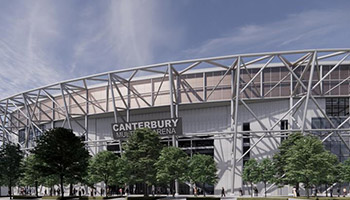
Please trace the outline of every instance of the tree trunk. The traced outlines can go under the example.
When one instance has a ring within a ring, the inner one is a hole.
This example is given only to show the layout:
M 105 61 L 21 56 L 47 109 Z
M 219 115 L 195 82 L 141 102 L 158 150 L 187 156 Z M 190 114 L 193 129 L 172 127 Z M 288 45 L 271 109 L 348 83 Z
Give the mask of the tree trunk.
M 205 191 L 205 183 L 203 183 L 203 192 L 204 198 L 206 196 Z
M 10 178 L 9 185 L 9 196 L 11 200 L 12 198 L 12 193 L 11 188 L 12 190 L 11 186 L 12 188 L 12 181 Z
M 38 196 L 38 181 L 36 179 L 35 184 L 35 194 L 37 198 Z
M 63 200 L 64 197 L 64 184 L 63 186 L 64 182 L 64 176 L 62 175 L 60 175 L 60 181 L 61 187 L 60 185 L 61 189 L 61 196 Z
M 307 185 L 305 188 L 307 196 L 308 200 L 309 198 L 309 187 Z
M 69 196 L 73 196 L 73 186 L 70 182 L 70 185 Z
M 109 181 L 105 180 L 105 197 L 107 197 L 108 196 L 107 191 L 108 186 L 108 182 Z
M 174 189 L 173 191 L 174 187 L 174 181 L 171 181 L 169 185 L 170 187 L 170 192 L 173 197 L 174 197 Z
M 299 183 L 297 183 L 296 186 L 296 195 L 299 196 L 300 196 L 299 189 Z
M 251 182 L 251 197 L 253 197 L 253 184 Z
M 148 184 L 146 183 L 144 183 L 144 196 L 147 197 L 148 197 Z
M 265 199 L 266 197 L 266 181 L 264 181 L 264 189 Z
M 325 190 L 326 194 L 326 197 L 328 197 L 328 193 L 327 188 L 328 190 L 328 184 L 326 184 L 326 192 Z

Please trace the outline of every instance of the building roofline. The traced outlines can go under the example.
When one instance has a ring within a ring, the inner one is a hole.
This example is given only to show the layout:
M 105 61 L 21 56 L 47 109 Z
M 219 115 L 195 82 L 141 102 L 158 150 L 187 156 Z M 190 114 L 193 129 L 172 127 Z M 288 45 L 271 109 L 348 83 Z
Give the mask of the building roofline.
M 177 61 L 173 61 L 160 63 L 141 66 L 123 69 L 109 71 L 95 74 L 67 80 L 54 83 L 17 93 L 13 95 L 0 99 L 0 102 L 10 99 L 23 94 L 28 93 L 39 90 L 56 86 L 62 84 L 74 82 L 86 79 L 90 79 L 96 77 L 104 76 L 115 73 L 123 73 L 138 70 L 148 69 L 158 67 L 162 67 L 170 65 L 176 65 L 196 62 L 203 61 L 201 62 L 210 61 L 230 59 L 241 57 L 252 57 L 263 56 L 282 55 L 280 54 L 286 55 L 307 53 L 318 52 L 316 53 L 325 52 L 338 52 L 340 56 L 345 53 L 350 53 L 350 48 L 341 48 L 339 49 L 318 49 L 298 50 L 282 51 L 270 52 L 254 53 L 238 54 L 222 56 L 201 58 L 196 59 L 192 59 Z M 215 68 L 209 68 L 212 70 L 206 69 L 198 69 L 203 71 L 196 72 L 193 70 L 189 70 L 190 74 L 196 73 L 205 72 L 205 70 L 212 71 L 220 71 L 221 68 L 213 67 Z M 276 64 L 280 66 L 280 63 L 270 63 L 271 67 Z M 145 80 L 147 76 L 141 78 L 140 80 Z M 258 65 L 262 66 L 264 64 L 254 64 L 258 66 Z

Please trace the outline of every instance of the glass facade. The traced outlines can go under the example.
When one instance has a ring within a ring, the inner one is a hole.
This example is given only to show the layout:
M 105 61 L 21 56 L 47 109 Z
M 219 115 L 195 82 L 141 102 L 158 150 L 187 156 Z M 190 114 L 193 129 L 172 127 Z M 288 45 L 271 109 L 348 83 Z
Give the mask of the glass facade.
M 332 129 L 336 128 L 345 121 L 349 114 L 349 98 L 344 98 L 340 97 L 338 98 L 326 98 L 325 104 L 326 110 L 326 114 L 329 116 L 331 123 L 326 118 L 322 117 L 317 117 L 312 119 L 311 123 L 312 129 Z M 349 158 L 349 151 L 345 145 L 340 139 L 337 134 L 334 133 L 332 136 L 327 139 L 324 143 L 326 149 L 333 153 L 338 157 L 341 162 Z M 312 133 L 316 135 L 321 139 L 325 138 L 331 132 L 327 131 L 316 131 Z M 341 128 L 350 128 L 350 122 L 346 122 Z M 349 143 L 349 137 L 345 136 L 345 142 Z M 334 126 L 333 128 L 332 123 Z M 342 134 L 344 133 L 339 133 Z
M 242 130 L 242 131 L 246 131 L 248 132 L 243 134 L 243 154 L 249 150 L 250 146 L 250 133 L 248 131 L 250 131 L 250 123 L 243 123 Z M 250 152 L 248 152 L 243 158 L 243 166 L 244 166 L 246 162 L 250 159 Z
M 36 137 L 40 137 L 42 135 L 41 131 L 34 126 L 32 127 L 34 127 L 34 131 L 30 130 L 29 135 L 29 139 L 28 137 L 29 142 L 32 142 L 36 140 Z M 25 140 L 25 129 L 22 129 L 18 131 L 18 141 L 20 144 L 24 144 Z M 45 131 L 45 126 L 44 124 L 37 126 L 43 131 Z
M 326 114 L 329 116 L 348 116 L 349 114 L 349 98 L 326 98 Z

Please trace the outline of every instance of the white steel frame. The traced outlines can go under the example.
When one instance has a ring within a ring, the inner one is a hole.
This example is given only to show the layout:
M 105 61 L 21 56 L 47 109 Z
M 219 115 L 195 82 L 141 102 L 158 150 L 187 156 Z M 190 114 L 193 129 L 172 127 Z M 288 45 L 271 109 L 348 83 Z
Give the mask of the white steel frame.
M 305 50 L 233 55 L 198 59 L 170 62 L 102 73 L 57 83 L 26 91 L 0 100 L 0 140 L 4 144 L 11 141 L 11 135 L 18 135 L 18 130 L 25 129 L 25 148 L 29 147 L 29 132 L 41 131 L 40 124 L 50 124 L 53 128 L 56 115 L 65 115 L 62 126 L 72 127 L 73 121 L 84 131 L 77 134 L 86 135 L 89 131 L 90 106 L 103 112 L 112 112 L 116 123 L 120 118 L 124 121 L 131 121 L 131 97 L 137 98 L 149 108 L 157 106 L 155 102 L 166 80 L 169 85 L 169 98 L 170 118 L 178 117 L 181 91 L 185 93 L 191 103 L 194 97 L 198 102 L 210 102 L 210 98 L 214 91 L 218 88 L 225 77 L 230 77 L 231 81 L 231 131 L 225 133 L 232 135 L 232 180 L 231 191 L 235 191 L 235 175 L 237 171 L 237 163 L 261 141 L 265 136 L 279 137 L 281 133 L 299 131 L 305 134 L 312 131 L 330 131 L 323 141 L 327 140 L 331 135 L 336 134 L 350 151 L 349 144 L 344 140 L 342 132 L 350 130 L 342 127 L 350 120 L 350 116 L 340 125 L 336 126 L 321 108 L 315 98 L 328 96 L 331 91 L 350 81 L 350 76 L 340 81 L 333 87 L 326 91 L 322 88 L 323 82 L 335 69 L 343 64 L 350 54 L 350 49 L 320 49 L 316 50 Z M 252 99 L 241 97 L 248 87 L 252 87 L 258 96 L 253 99 L 269 99 L 268 94 L 283 81 L 289 81 L 291 91 L 289 97 L 279 97 L 290 100 L 290 108 L 270 127 L 265 126 L 246 102 Z M 239 105 L 243 105 L 261 126 L 261 130 L 249 132 L 256 133 L 258 140 L 242 155 L 237 158 L 237 139 L 244 131 L 238 131 L 239 119 Z M 199 94 L 183 76 L 193 73 L 193 69 L 197 68 L 201 69 L 201 64 L 206 64 L 206 69 L 223 68 L 224 74 L 217 84 L 212 88 L 207 87 L 206 72 L 203 72 L 203 94 Z M 262 72 L 276 61 L 288 70 L 288 74 L 275 84 L 269 91 L 264 93 Z M 131 85 L 138 75 L 142 78 L 144 73 L 152 74 L 161 79 L 160 86 L 156 88 L 152 85 L 151 101 L 145 98 Z M 307 112 L 310 102 L 314 103 L 333 127 L 333 129 L 310 129 L 305 126 Z M 89 96 L 89 90 L 93 89 L 98 82 L 106 86 L 106 102 L 112 101 L 113 108 L 109 108 L 109 102 L 104 106 L 93 100 L 94 97 Z M 292 125 L 290 130 L 283 131 L 274 129 L 281 121 L 287 119 L 291 125 L 296 122 L 293 116 L 298 110 L 303 110 L 303 123 L 296 128 Z M 328 59 L 334 59 L 335 64 L 328 73 L 324 74 L 319 63 Z M 256 74 L 251 74 L 247 69 L 253 64 L 261 64 L 260 68 Z M 76 105 L 81 112 L 77 113 L 71 112 L 69 105 Z M 301 66 L 305 67 L 300 77 L 296 75 L 295 70 Z M 251 79 L 246 83 L 241 76 L 243 70 Z M 312 93 L 319 85 L 321 92 L 320 96 Z M 39 112 L 46 116 L 46 120 L 41 119 L 35 114 Z M 120 87 L 127 88 L 127 94 L 122 94 Z M 50 101 L 52 106 L 43 105 L 42 101 Z M 55 98 L 59 96 L 63 98 L 63 102 L 59 103 Z M 51 115 L 47 114 L 42 106 L 52 111 Z M 312 79 L 315 72 L 318 77 L 316 82 Z M 116 98 L 121 99 L 122 104 L 117 105 Z M 79 123 L 78 119 L 84 119 L 84 124 Z M 260 83 L 254 82 L 260 75 Z M 121 111 L 125 112 L 127 117 L 121 116 Z M 172 137 L 173 144 L 176 145 L 176 138 Z M 260 84 L 260 91 L 255 87 Z M 223 133 L 207 133 L 217 135 Z M 287 59 L 288 55 L 294 59 Z M 307 92 L 298 92 L 300 89 Z M 297 83 L 294 87 L 293 80 Z M 232 64 L 221 64 L 224 62 Z M 309 76 L 305 77 L 308 71 Z M 90 143 L 95 141 L 85 141 Z M 345 96 L 350 97 L 349 93 Z

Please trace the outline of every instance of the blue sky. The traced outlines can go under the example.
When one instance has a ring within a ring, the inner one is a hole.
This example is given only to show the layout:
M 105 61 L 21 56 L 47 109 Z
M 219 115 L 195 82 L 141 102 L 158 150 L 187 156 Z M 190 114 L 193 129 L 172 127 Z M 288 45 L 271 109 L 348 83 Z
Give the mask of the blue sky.
M 139 0 L 127 1 L 63 0 L 59 1 L 49 0 L 0 0 L 0 99 L 25 90 L 72 78 L 113 70 L 175 60 L 242 53 L 317 48 L 350 48 L 350 1 L 302 0 L 244 0 L 240 1 L 218 0 Z

